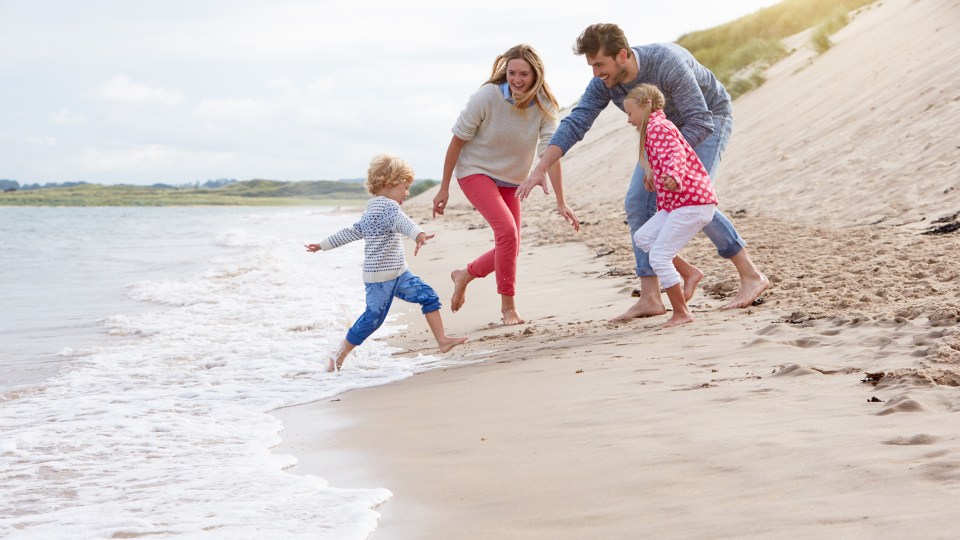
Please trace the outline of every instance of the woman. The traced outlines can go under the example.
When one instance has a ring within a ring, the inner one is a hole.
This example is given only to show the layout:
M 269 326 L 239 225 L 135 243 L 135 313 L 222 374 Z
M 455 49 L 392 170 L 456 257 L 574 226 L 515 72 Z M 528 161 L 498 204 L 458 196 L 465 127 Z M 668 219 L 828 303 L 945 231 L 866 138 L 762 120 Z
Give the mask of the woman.
M 519 253 L 521 215 L 519 199 L 515 198 L 515 190 L 528 174 L 534 158 L 542 153 L 556 129 L 559 105 L 545 81 L 543 61 L 532 47 L 522 44 L 511 48 L 495 59 L 490 77 L 470 99 L 452 129 L 453 134 L 446 153 L 440 189 L 434 200 L 433 215 L 443 215 L 449 196 L 450 179 L 454 172 L 466 197 L 488 222 L 494 233 L 494 247 L 461 269 L 454 270 L 451 275 L 455 286 L 450 308 L 456 313 L 464 304 L 466 287 L 472 280 L 495 273 L 504 325 L 523 324 L 514 302 L 517 261 Z M 558 162 L 547 171 L 555 192 L 558 212 L 579 231 L 579 222 L 575 214 L 567 205 L 563 197 L 561 168 Z

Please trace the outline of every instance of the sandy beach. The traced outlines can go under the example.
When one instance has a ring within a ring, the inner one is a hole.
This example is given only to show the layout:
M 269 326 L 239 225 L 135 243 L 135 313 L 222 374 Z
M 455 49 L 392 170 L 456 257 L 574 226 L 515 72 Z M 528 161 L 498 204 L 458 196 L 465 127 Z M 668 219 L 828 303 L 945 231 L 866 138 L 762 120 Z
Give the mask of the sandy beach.
M 608 323 L 632 304 L 637 281 L 621 201 L 635 163 L 637 134 L 620 110 L 610 107 L 563 161 L 567 199 L 585 225 L 574 233 L 539 190 L 526 200 L 516 303 L 527 324 L 503 327 L 492 278 L 471 282 L 463 310 L 441 312 L 450 335 L 468 335 L 471 341 L 447 354 L 463 367 L 430 371 L 394 384 L 342 394 L 332 400 L 274 411 L 286 427 L 276 452 L 294 454 L 300 461 L 290 472 L 321 475 L 337 487 L 386 487 L 394 496 L 377 509 L 383 514 L 373 540 L 413 539 L 752 538 L 954 538 L 960 516 L 960 375 L 960 147 L 954 134 L 960 118 L 960 0 L 885 0 L 855 14 L 825 54 L 816 55 L 798 37 L 793 54 L 768 70 L 766 84 L 735 101 L 735 131 L 716 182 L 720 205 L 747 241 L 751 256 L 773 285 L 752 308 L 719 310 L 737 290 L 736 273 L 701 234 L 683 252 L 706 276 L 691 303 L 695 323 L 662 330 L 663 317 Z M 437 289 L 447 305 L 453 288 L 449 275 L 493 243 L 483 219 L 453 187 L 446 217 L 431 218 L 432 190 L 404 204 L 407 213 L 436 237 L 409 261 L 412 270 Z M 417 309 L 397 304 L 409 329 L 388 339 L 404 355 L 435 354 L 434 343 Z

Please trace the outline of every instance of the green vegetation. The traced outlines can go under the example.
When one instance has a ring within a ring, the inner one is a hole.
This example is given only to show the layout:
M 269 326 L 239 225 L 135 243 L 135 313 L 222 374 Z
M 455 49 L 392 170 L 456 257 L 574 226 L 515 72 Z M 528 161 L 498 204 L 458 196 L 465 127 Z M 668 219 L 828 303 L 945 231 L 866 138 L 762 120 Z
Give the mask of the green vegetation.
M 714 72 L 734 98 L 763 83 L 763 77 L 755 73 L 789 54 L 782 43 L 783 39 L 802 31 L 822 25 L 831 25 L 832 30 L 824 30 L 828 36 L 847 23 L 846 13 L 872 3 L 876 0 L 785 0 L 780 3 L 715 28 L 683 35 L 676 42 L 691 51 L 698 60 Z M 835 26 L 842 16 L 842 24 Z
M 369 196 L 361 182 L 315 181 L 287 182 L 268 180 L 251 180 L 240 182 L 234 182 L 215 188 L 179 188 L 147 186 L 86 184 L 13 191 L 0 193 L 0 206 L 191 206 L 196 205 L 215 206 L 234 205 L 257 206 L 319 205 L 364 205 Z M 417 180 L 411 188 L 411 196 L 426 190 L 438 183 L 433 180 Z
M 410 198 L 420 194 L 434 186 L 440 183 L 435 180 L 418 180 L 411 186 L 410 193 Z
M 821 54 L 827 51 L 833 45 L 829 37 L 845 26 L 849 23 L 849 15 L 845 12 L 838 12 L 834 17 L 818 26 L 811 37 L 811 42 L 815 50 Z

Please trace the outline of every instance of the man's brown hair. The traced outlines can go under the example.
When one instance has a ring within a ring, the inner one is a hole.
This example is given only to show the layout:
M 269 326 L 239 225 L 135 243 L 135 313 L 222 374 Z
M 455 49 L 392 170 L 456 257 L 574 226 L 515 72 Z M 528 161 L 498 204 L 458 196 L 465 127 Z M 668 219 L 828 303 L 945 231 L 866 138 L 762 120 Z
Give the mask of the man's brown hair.
M 608 23 L 599 23 L 588 26 L 577 39 L 573 49 L 575 54 L 580 55 L 596 56 L 599 51 L 606 57 L 614 57 L 622 50 L 626 50 L 629 56 L 633 56 L 630 46 L 623 32 L 616 24 Z

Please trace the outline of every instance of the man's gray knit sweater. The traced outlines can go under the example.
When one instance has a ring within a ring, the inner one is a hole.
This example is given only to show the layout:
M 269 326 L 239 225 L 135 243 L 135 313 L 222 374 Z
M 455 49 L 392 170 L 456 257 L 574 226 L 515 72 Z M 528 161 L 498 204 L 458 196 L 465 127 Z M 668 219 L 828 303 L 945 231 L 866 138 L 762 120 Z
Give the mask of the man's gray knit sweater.
M 732 105 L 730 96 L 711 71 L 702 65 L 684 48 L 672 43 L 659 43 L 632 48 L 639 68 L 637 79 L 608 88 L 600 78 L 593 77 L 576 107 L 561 121 L 550 143 L 561 148 L 564 154 L 575 144 L 582 139 L 600 113 L 611 101 L 623 111 L 623 99 L 631 89 L 643 83 L 656 85 L 666 97 L 664 110 L 666 117 L 678 127 L 686 140 L 695 148 L 713 132 L 714 127 L 713 116 L 732 117 Z
M 363 279 L 365 283 L 379 283 L 397 278 L 407 270 L 401 233 L 415 240 L 422 231 L 401 209 L 400 205 L 394 200 L 378 195 L 370 200 L 365 211 L 358 222 L 333 234 L 320 242 L 321 250 L 327 251 L 361 239 L 365 241 L 365 256 L 363 266 Z

